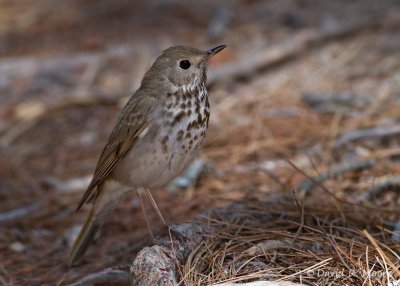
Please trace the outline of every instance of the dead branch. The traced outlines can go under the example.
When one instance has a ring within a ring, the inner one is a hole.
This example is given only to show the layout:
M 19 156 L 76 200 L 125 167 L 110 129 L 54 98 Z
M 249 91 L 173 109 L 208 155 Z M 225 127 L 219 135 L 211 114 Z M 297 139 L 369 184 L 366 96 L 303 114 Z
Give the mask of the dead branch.
M 385 137 L 396 136 L 400 134 L 400 125 L 395 125 L 397 126 L 383 127 L 379 127 L 368 129 L 355 130 L 351 131 L 350 132 L 343 135 L 332 143 L 332 148 L 336 149 L 341 147 L 351 142 L 366 139 L 375 138 L 373 139 Z
M 314 177 L 307 179 L 299 184 L 298 189 L 303 191 L 306 193 L 310 192 L 313 189 L 315 185 L 323 182 L 329 179 L 342 174 L 354 171 L 359 171 L 371 168 L 375 166 L 375 162 L 370 160 L 366 160 L 364 161 L 346 161 L 338 165 L 334 166 L 326 171 Z
M 257 53 L 253 56 L 248 56 L 237 62 L 224 65 L 218 69 L 210 72 L 209 80 L 208 82 L 211 87 L 216 82 L 220 82 L 226 80 L 240 80 L 252 78 L 256 73 L 263 72 L 294 59 L 313 48 L 322 44 L 326 44 L 334 40 L 347 37 L 374 27 L 379 27 L 381 23 L 372 20 L 355 23 L 348 23 L 332 27 L 311 31 L 306 34 L 302 34 L 298 37 L 294 37 L 286 42 L 273 47 L 262 53 Z
M 371 97 L 366 97 L 356 96 L 353 94 L 347 92 L 326 94 L 324 93 L 316 93 L 306 92 L 302 94 L 302 100 L 306 105 L 320 113 L 335 113 L 339 111 L 343 114 L 350 115 L 354 115 L 359 110 L 369 105 L 372 99 Z
M 398 175 L 392 175 L 388 176 L 384 176 L 383 178 L 378 178 L 376 182 L 374 182 L 374 186 L 369 189 L 364 191 L 355 201 L 359 203 L 366 200 L 371 199 L 379 195 L 385 191 L 392 189 L 395 189 L 400 190 L 400 176 Z
M 42 205 L 37 203 L 38 204 L 34 204 L 9 211 L 4 213 L 0 213 L 0 224 L 7 223 L 26 217 L 32 214 L 41 210 L 42 209 Z

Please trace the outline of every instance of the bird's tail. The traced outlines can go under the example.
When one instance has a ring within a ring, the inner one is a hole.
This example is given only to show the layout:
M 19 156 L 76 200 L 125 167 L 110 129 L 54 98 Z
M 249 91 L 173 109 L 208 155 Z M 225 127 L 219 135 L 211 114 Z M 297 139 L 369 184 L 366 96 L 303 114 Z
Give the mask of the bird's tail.
M 118 189 L 110 188 L 103 185 L 101 188 L 99 188 L 97 197 L 95 197 L 93 205 L 84 225 L 81 230 L 78 237 L 75 242 L 70 253 L 69 260 L 69 265 L 71 266 L 79 262 L 79 261 L 84 255 L 87 249 L 102 225 L 105 220 L 115 208 L 118 204 L 127 194 L 126 190 L 120 188 Z
M 87 218 L 85 223 L 80 232 L 78 237 L 75 242 L 70 253 L 69 262 L 70 266 L 78 262 L 82 258 L 86 251 L 89 245 L 92 241 L 100 228 L 102 223 L 97 219 L 95 219 L 95 206 L 96 202 L 95 202 Z

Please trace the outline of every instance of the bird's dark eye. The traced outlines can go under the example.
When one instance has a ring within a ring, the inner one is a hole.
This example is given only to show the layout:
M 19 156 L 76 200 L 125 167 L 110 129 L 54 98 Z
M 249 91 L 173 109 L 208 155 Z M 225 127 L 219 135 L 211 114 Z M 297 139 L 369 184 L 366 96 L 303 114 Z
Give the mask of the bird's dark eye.
M 188 69 L 191 65 L 189 61 L 187 60 L 181 60 L 179 64 L 180 68 L 184 69 Z

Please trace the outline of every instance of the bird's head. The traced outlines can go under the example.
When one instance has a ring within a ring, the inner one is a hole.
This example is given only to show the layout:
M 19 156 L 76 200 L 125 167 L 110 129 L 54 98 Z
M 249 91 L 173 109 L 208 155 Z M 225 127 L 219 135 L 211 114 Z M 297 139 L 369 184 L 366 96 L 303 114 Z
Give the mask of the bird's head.
M 208 60 L 226 47 L 226 45 L 220 45 L 214 48 L 204 51 L 187 46 L 180 45 L 171 47 L 163 51 L 161 55 L 156 60 L 145 76 L 142 85 L 157 85 L 157 83 L 170 84 L 175 88 L 185 90 L 193 90 L 198 86 L 206 83 L 206 72 Z

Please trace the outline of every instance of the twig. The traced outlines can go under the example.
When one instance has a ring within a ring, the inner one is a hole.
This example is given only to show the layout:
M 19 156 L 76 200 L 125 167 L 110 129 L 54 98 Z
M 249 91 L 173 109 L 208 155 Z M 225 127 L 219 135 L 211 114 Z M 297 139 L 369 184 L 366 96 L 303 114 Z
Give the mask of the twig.
M 346 114 L 354 113 L 358 109 L 360 109 L 368 105 L 372 98 L 368 98 L 357 96 L 353 94 L 344 92 L 342 93 L 324 94 L 318 93 L 316 94 L 307 92 L 302 94 L 302 101 L 307 105 L 314 109 L 318 112 L 323 113 L 331 112 L 335 113 L 339 110 L 341 113 L 346 112 Z
M 328 43 L 333 40 L 346 37 L 375 26 L 380 26 L 378 21 L 366 21 L 343 25 L 336 27 L 323 28 L 319 30 L 310 31 L 308 34 L 302 34 L 301 37 L 294 37 L 287 41 L 269 49 L 266 52 L 258 53 L 254 56 L 247 56 L 238 62 L 227 64 L 217 70 L 211 71 L 208 82 L 210 86 L 216 82 L 220 82 L 225 79 L 236 80 L 251 79 L 257 72 L 264 72 L 279 65 L 287 62 L 298 57 L 312 48 L 324 44 Z
M 42 209 L 42 205 L 38 203 L 12 210 L 4 213 L 0 213 L 0 224 L 7 223 L 17 220 L 30 215 L 41 210 Z
M 379 138 L 399 135 L 400 133 L 400 125 L 395 125 L 397 126 L 383 127 L 379 127 L 368 129 L 354 130 L 341 136 L 339 139 L 335 140 L 332 144 L 332 148 L 336 149 L 341 147 L 346 144 L 354 141 L 361 140 L 369 138 Z
M 120 270 L 110 269 L 105 269 L 105 270 L 95 273 L 91 274 L 76 282 L 68 285 L 71 286 L 85 286 L 101 284 L 125 284 L 129 285 L 130 283 L 130 276 L 128 272 Z
M 366 160 L 364 161 L 360 161 L 350 162 L 346 161 L 338 165 L 334 166 L 323 173 L 311 178 L 306 179 L 306 180 L 299 184 L 298 189 L 302 190 L 307 193 L 311 191 L 315 185 L 323 182 L 329 179 L 339 175 L 353 171 L 359 171 L 372 168 L 375 164 L 375 162 L 370 160 Z
M 380 179 L 377 183 L 375 183 L 373 187 L 367 190 L 363 191 L 363 192 L 358 198 L 357 196 L 356 202 L 359 203 L 365 200 L 370 199 L 387 190 L 389 190 L 393 188 L 396 188 L 400 190 L 400 175 L 390 175 Z

